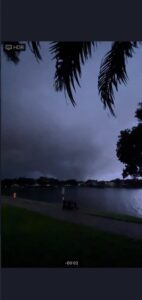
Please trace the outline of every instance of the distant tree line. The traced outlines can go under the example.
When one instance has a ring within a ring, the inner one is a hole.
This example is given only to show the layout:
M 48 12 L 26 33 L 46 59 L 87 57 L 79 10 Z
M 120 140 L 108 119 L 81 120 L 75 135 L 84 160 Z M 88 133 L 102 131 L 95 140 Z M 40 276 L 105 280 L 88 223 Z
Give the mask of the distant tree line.
M 2 190 L 6 188 L 17 187 L 15 186 L 26 187 L 35 187 L 37 186 L 42 187 L 46 187 L 50 186 L 51 187 L 70 186 L 77 187 L 77 186 L 88 187 L 106 187 L 115 186 L 120 187 L 126 185 L 124 186 L 131 187 L 142 187 L 142 180 L 130 179 L 125 179 L 125 180 L 117 178 L 113 180 L 109 181 L 102 180 L 100 181 L 96 180 L 92 180 L 92 179 L 84 181 L 80 181 L 75 179 L 61 180 L 55 178 L 41 177 L 37 179 L 21 177 L 20 178 L 10 179 L 3 179 L 1 182 L 1 186 Z
M 19 178 L 15 178 L 11 179 L 7 178 L 2 180 L 1 183 L 2 188 L 5 187 L 10 187 L 14 185 L 25 186 L 31 186 L 38 185 L 42 187 L 42 186 L 46 186 L 48 185 L 53 186 L 68 185 L 76 186 L 78 183 L 78 181 L 74 179 L 64 180 L 59 180 L 55 178 L 41 177 L 37 179 L 21 177 Z

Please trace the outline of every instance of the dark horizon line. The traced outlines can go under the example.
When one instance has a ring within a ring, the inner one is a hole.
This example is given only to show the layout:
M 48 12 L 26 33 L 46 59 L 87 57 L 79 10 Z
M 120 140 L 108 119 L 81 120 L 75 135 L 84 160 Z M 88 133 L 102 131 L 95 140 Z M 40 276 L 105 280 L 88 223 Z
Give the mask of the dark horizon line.
M 99 182 L 101 181 L 105 181 L 110 182 L 116 180 L 122 180 L 120 181 L 129 180 L 142 180 L 141 178 L 135 178 L 137 179 L 131 178 L 119 178 L 119 177 L 112 179 L 108 180 L 102 179 L 86 179 L 84 180 L 72 178 L 64 179 L 60 179 L 55 177 L 51 177 L 41 176 L 39 177 L 35 177 L 37 178 L 31 177 L 8 177 L 1 179 L 1 182 L 5 180 L 17 180 L 22 179 L 33 180 L 35 181 L 40 179 L 47 180 L 45 179 L 50 180 L 56 180 L 60 182 L 65 181 L 73 181 L 80 182 L 95 181 Z

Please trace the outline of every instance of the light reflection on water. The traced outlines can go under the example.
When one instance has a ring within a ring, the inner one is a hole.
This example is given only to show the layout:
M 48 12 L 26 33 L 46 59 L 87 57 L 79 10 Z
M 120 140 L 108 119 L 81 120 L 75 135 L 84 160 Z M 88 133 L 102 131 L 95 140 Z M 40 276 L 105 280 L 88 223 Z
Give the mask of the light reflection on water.
M 100 188 L 73 187 L 65 189 L 65 198 L 72 200 L 76 199 L 80 207 L 83 207 L 95 209 L 97 211 L 121 213 L 136 216 L 142 217 L 142 189 L 122 188 Z M 61 188 L 18 188 L 17 191 L 17 196 L 34 200 L 52 202 L 61 202 Z M 12 190 L 8 190 L 4 192 L 9 196 L 12 192 Z
M 111 212 L 127 214 L 131 215 L 136 216 L 142 217 L 142 189 L 112 188 L 83 188 L 81 193 L 77 188 L 76 193 L 76 197 L 78 200 L 79 204 L 85 207 L 96 209 L 96 211 L 100 211 Z
M 136 190 L 133 197 L 133 203 L 132 207 L 133 205 L 133 209 L 138 215 L 142 216 L 142 190 Z

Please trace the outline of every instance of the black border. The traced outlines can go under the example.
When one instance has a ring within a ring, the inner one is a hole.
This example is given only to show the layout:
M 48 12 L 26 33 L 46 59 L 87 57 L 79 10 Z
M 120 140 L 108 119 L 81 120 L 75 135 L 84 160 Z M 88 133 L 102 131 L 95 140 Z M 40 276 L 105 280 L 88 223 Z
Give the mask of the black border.
M 76 0 L 74 5 L 73 1 L 57 0 L 40 0 L 38 4 L 36 0 L 23 0 L 23 2 L 19 0 L 2 0 L 2 41 L 37 40 L 45 41 L 53 40 L 72 41 L 95 40 L 105 41 L 118 40 L 142 40 L 141 25 L 141 3 L 124 2 L 111 0 L 104 1 L 84 1 Z M 2 268 L 2 295 L 4 300 L 15 299 L 15 300 L 42 299 L 57 299 L 61 297 L 63 299 L 90 299 L 116 299 L 139 299 L 141 294 L 141 287 L 142 269 L 106 269 L 102 268 L 98 269 L 21 269 L 10 269 Z
M 116 40 L 141 40 L 142 36 L 140 28 L 141 28 L 141 20 L 142 2 L 135 0 L 134 4 L 130 1 L 99 0 L 86 0 L 88 1 L 74 0 L 70 1 L 64 0 L 42 0 L 38 1 L 30 0 L 21 1 L 17 0 L 2 0 L 2 41 L 27 40 L 39 40 L 43 41 L 50 40 L 74 41 L 99 40 L 107 41 Z
M 3 269 L 2 276 L 2 299 L 7 300 L 12 299 L 29 300 L 33 299 L 36 300 L 43 299 L 66 299 L 70 300 L 75 299 L 87 300 L 94 299 L 111 299 L 116 300 L 125 299 L 141 299 L 140 294 L 141 295 L 141 278 L 142 273 L 140 269 L 119 269 L 99 269 L 78 269 L 74 270 L 72 269 L 68 270 L 62 269 Z

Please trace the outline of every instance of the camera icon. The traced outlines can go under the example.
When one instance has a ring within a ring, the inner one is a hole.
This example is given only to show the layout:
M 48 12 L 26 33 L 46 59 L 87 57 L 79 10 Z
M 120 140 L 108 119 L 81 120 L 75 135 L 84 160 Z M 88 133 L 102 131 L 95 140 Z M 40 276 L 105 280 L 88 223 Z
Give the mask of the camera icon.
M 11 51 L 13 48 L 14 47 L 10 44 L 6 44 L 5 47 L 6 52 L 7 51 Z

